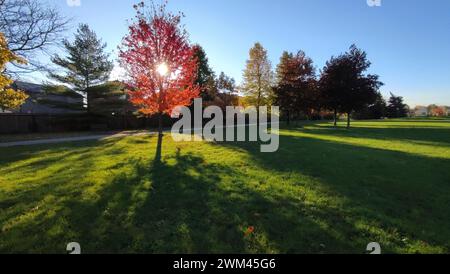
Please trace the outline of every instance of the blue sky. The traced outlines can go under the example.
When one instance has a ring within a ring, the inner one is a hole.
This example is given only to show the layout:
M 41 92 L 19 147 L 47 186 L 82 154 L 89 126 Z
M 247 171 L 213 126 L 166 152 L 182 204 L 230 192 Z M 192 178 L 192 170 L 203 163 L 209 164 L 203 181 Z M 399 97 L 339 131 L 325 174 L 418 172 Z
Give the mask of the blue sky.
M 183 21 L 190 35 L 191 42 L 200 44 L 205 48 L 212 66 L 216 72 L 223 71 L 240 82 L 250 46 L 259 40 L 268 51 L 274 67 L 277 63 L 283 50 L 296 51 L 302 49 L 313 59 L 319 71 L 329 58 L 346 50 L 353 42 L 366 51 L 373 64 L 369 72 L 378 74 L 385 85 L 382 89 L 383 94 L 388 95 L 390 91 L 404 97 L 410 105 L 435 103 L 450 105 L 450 0 L 381 0 L 381 7 L 368 7 L 366 0 L 174 0 L 169 0 L 169 9 L 183 12 L 186 16 Z M 76 7 L 68 5 L 67 0 L 49 0 L 60 7 L 64 14 L 74 18 L 73 32 L 79 22 L 88 23 L 108 45 L 108 50 L 117 52 L 117 47 L 127 31 L 127 20 L 134 16 L 133 4 L 138 0 L 81 0 L 81 5 Z

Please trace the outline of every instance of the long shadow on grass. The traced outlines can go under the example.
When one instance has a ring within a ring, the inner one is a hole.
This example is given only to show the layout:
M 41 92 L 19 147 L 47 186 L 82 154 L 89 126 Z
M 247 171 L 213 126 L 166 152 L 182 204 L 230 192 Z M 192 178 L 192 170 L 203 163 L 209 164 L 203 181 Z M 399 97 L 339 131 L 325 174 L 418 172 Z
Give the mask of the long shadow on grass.
M 67 192 L 51 213 L 45 211 L 31 220 L 23 220 L 22 225 L 16 225 L 3 232 L 3 236 L 10 244 L 0 246 L 0 252 L 42 252 L 63 253 L 68 242 L 77 241 L 82 245 L 83 253 L 264 253 L 280 252 L 285 253 L 315 253 L 330 252 L 330 247 L 334 247 L 336 252 L 360 250 L 337 234 L 319 224 L 317 216 L 329 216 L 333 214 L 326 208 L 308 208 L 301 199 L 293 199 L 274 195 L 264 195 L 257 189 L 248 187 L 248 182 L 243 182 L 232 178 L 242 178 L 240 172 L 223 165 L 208 163 L 198 155 L 178 153 L 164 158 L 163 162 L 153 165 L 153 161 L 137 158 L 129 160 L 126 165 L 133 168 L 129 171 L 118 174 L 98 192 L 99 199 L 86 200 L 76 193 L 79 187 L 65 184 L 48 189 L 46 185 L 32 191 L 43 194 L 33 198 L 40 200 L 45 199 L 44 194 L 50 192 L 56 195 L 60 189 Z M 256 228 L 253 234 L 244 235 L 249 226 Z M 227 182 L 223 180 L 224 176 L 228 176 Z M 23 196 L 16 198 L 21 200 Z
M 291 253 L 351 252 L 362 253 L 367 242 L 379 240 L 385 249 L 395 251 L 417 241 L 449 249 L 449 221 L 446 214 L 450 211 L 448 199 L 450 194 L 448 160 L 415 156 L 403 153 L 358 147 L 313 139 L 282 136 L 280 149 L 277 153 L 261 154 L 259 144 L 251 143 L 220 144 L 230 148 L 247 152 L 253 157 L 255 167 L 282 173 L 300 173 L 312 177 L 338 195 L 347 198 L 343 208 L 329 208 L 306 202 L 305 197 L 290 197 L 276 191 L 263 191 L 241 179 L 246 177 L 237 170 L 225 165 L 209 163 L 199 155 L 182 153 L 167 155 L 160 164 L 154 165 L 153 161 L 134 157 L 119 165 L 130 168 L 120 173 L 111 173 L 111 181 L 104 182 L 93 199 L 81 194 L 86 186 L 77 184 L 73 174 L 77 171 L 83 172 L 96 163 L 94 158 L 84 155 L 85 160 L 69 172 L 71 161 L 46 182 L 16 194 L 2 204 L 1 219 L 0 252 L 48 252 L 63 253 L 68 242 L 80 241 L 84 253 L 202 253 L 206 252 L 223 253 L 268 253 L 272 252 Z M 395 236 L 386 247 L 380 234 L 356 227 L 358 220 Z M 243 234 L 248 226 L 255 226 L 255 232 L 247 237 Z M 24 214 L 34 210 L 42 212 L 32 218 Z M 109 153 L 118 147 L 105 148 L 101 153 Z M 36 206 L 52 206 L 40 211 Z M 66 175 L 74 180 L 61 181 Z
M 58 231 L 67 221 L 62 217 L 67 210 L 60 207 L 62 202 L 68 199 L 76 200 L 81 198 L 84 190 L 93 185 L 88 178 L 82 178 L 96 164 L 95 158 L 99 153 L 103 155 L 113 155 L 121 152 L 121 147 L 115 146 L 112 139 L 99 142 L 80 142 L 61 145 L 54 149 L 51 145 L 15 148 L 16 154 L 2 155 L 0 162 L 5 165 L 2 169 L 6 174 L 10 172 L 20 175 L 20 184 L 16 182 L 15 189 L 6 193 L 0 192 L 0 252 L 64 252 L 65 241 L 59 240 L 59 244 L 55 248 L 52 238 L 58 239 L 63 231 Z M 19 162 L 29 160 L 24 164 Z M 45 170 L 51 168 L 51 172 Z M 70 235 L 70 228 L 67 233 Z M 14 165 L 17 161 L 19 165 Z
M 99 142 L 87 142 L 71 143 L 54 148 L 50 145 L 40 146 L 15 148 L 16 153 L 3 155 L 0 158 L 0 164 L 4 165 L 1 172 L 8 173 L 18 173 L 22 176 L 21 180 L 27 182 L 27 180 L 34 181 L 36 177 L 47 169 L 58 163 L 63 163 L 60 167 L 53 170 L 51 174 L 42 181 L 40 181 L 38 187 L 34 182 L 31 186 L 23 183 L 23 188 L 12 195 L 5 200 L 0 201 L 0 210 L 6 209 L 10 206 L 23 203 L 24 204 L 35 202 L 40 200 L 49 193 L 53 193 L 62 186 L 67 186 L 68 182 L 61 179 L 66 177 L 71 178 L 76 171 L 80 172 L 79 176 L 86 172 L 95 163 L 94 159 L 97 154 L 110 155 L 118 154 L 122 152 L 121 148 L 114 147 L 114 140 L 106 140 Z M 25 160 L 29 160 L 24 163 L 18 164 L 14 164 Z M 46 154 L 46 157 L 42 157 L 41 154 Z M 72 160 L 67 160 L 72 156 Z M 80 179 L 75 177 L 74 180 Z
M 359 127 L 354 127 L 349 129 L 341 128 L 326 127 L 318 125 L 310 125 L 306 128 L 302 130 L 307 133 L 330 135 L 330 136 L 347 137 L 366 138 L 384 140 L 395 140 L 415 142 L 419 144 L 439 145 L 440 146 L 450 146 L 450 128 L 438 127 L 409 127 L 401 128 L 400 126 L 383 128 Z
M 98 152 L 105 152 L 111 155 L 122 152 L 121 148 L 109 149 L 118 141 L 113 138 L 99 141 L 70 142 L 63 144 L 51 144 L 27 146 L 4 148 L 0 148 L 0 166 L 5 167 L 4 172 L 11 172 L 22 171 L 25 169 L 33 169 L 38 171 L 42 168 L 48 167 L 52 164 L 60 162 L 67 158 L 74 156 L 78 156 L 79 160 L 83 161 L 86 156 L 95 149 Z M 14 165 L 15 162 L 19 162 L 33 158 L 37 159 L 18 165 Z M 42 156 L 43 154 L 48 154 L 44 159 Z M 13 165 L 15 167 L 8 167 Z
M 237 142 L 233 143 L 218 143 L 220 145 L 248 152 L 256 163 L 262 168 L 288 174 L 292 172 L 307 175 L 346 200 L 345 206 L 336 213 L 347 216 L 335 216 L 335 229 L 340 232 L 349 240 L 361 240 L 387 242 L 384 246 L 385 250 L 398 251 L 411 246 L 410 252 L 415 252 L 414 246 L 437 246 L 448 252 L 450 248 L 450 220 L 448 216 L 450 205 L 448 198 L 450 194 L 450 161 L 445 159 L 430 158 L 405 153 L 361 147 L 309 138 L 303 138 L 288 136 L 280 136 L 280 150 L 275 153 L 260 153 L 260 145 L 256 143 Z M 373 231 L 381 231 L 392 236 L 388 239 L 379 234 L 355 228 L 358 222 L 373 225 Z M 352 223 L 346 223 L 345 219 L 350 219 Z
M 224 184 L 221 176 L 234 176 L 238 172 L 222 165 L 206 163 L 203 158 L 192 154 L 177 154 L 174 158 L 153 166 L 149 162 L 138 159 L 128 163 L 136 168 L 130 173 L 118 175 L 114 181 L 100 192 L 101 199 L 93 203 L 76 201 L 71 201 L 64 206 L 71 209 L 71 215 L 64 217 L 71 222 L 70 226 L 79 241 L 84 243 L 85 253 L 115 253 L 119 252 L 132 253 L 269 253 L 275 252 L 290 253 L 318 253 L 325 252 L 325 243 L 330 246 L 341 247 L 335 251 L 356 250 L 351 242 L 347 242 L 324 229 L 314 220 L 301 200 L 264 196 L 255 189 L 250 189 L 245 182 L 235 181 Z M 255 226 L 255 233 L 246 236 L 245 232 L 249 226 Z M 329 214 L 316 207 L 317 215 Z

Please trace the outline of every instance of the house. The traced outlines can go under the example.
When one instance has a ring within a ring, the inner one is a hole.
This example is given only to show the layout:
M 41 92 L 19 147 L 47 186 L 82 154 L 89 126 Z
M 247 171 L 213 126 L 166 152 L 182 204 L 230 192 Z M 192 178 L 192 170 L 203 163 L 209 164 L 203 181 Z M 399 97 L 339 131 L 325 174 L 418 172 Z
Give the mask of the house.
M 79 113 L 84 112 L 83 105 L 84 100 L 83 96 L 62 86 L 58 88 L 52 88 L 52 90 L 47 89 L 48 86 L 20 81 L 17 81 L 11 86 L 15 89 L 24 91 L 29 97 L 23 105 L 18 109 L 10 112 L 14 113 L 35 114 L 58 114 Z
M 448 107 L 444 106 L 439 106 L 433 105 L 429 107 L 429 115 L 435 117 L 443 117 L 448 116 Z
M 416 106 L 414 109 L 414 116 L 419 117 L 423 117 L 428 116 L 428 108 L 424 106 Z

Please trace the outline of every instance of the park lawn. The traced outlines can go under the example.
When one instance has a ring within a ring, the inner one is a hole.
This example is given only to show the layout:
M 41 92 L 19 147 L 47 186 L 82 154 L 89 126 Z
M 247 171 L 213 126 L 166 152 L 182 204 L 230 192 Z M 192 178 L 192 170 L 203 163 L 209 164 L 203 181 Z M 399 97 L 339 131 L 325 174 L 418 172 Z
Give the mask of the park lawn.
M 379 242 L 384 253 L 450 253 L 450 120 L 396 120 L 355 122 L 352 129 L 335 128 L 329 123 L 310 123 L 280 129 L 280 150 L 275 153 L 259 153 L 259 143 L 175 143 L 169 135 L 163 139 L 162 163 L 154 163 L 156 136 L 130 137 L 119 139 L 26 147 L 0 148 L 0 253 L 65 253 L 66 243 L 80 242 L 83 253 L 364 253 L 368 242 Z M 247 234 L 248 227 L 254 227 L 254 233 Z

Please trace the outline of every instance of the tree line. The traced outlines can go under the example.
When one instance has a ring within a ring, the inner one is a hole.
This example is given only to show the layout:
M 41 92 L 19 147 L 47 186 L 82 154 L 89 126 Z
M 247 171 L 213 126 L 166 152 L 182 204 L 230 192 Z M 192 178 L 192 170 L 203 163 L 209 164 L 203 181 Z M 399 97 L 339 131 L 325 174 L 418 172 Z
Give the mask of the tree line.
M 260 43 L 256 43 L 249 51 L 249 56 L 243 76 L 244 80 L 241 90 L 248 101 L 256 106 L 268 104 L 274 104 L 280 107 L 282 117 L 288 123 L 294 119 L 322 119 L 332 116 L 336 126 L 340 112 L 347 115 L 347 126 L 350 127 L 351 117 L 362 119 L 379 119 L 384 117 L 393 118 L 406 117 L 408 113 L 408 107 L 403 102 L 403 98 L 392 94 L 387 104 L 379 90 L 383 84 L 379 79 L 378 75 L 366 73 L 371 65 L 366 53 L 355 45 L 350 46 L 348 51 L 329 60 L 318 75 L 312 59 L 302 51 L 294 53 L 285 51 L 280 58 L 280 61 L 274 73 L 265 48 Z

